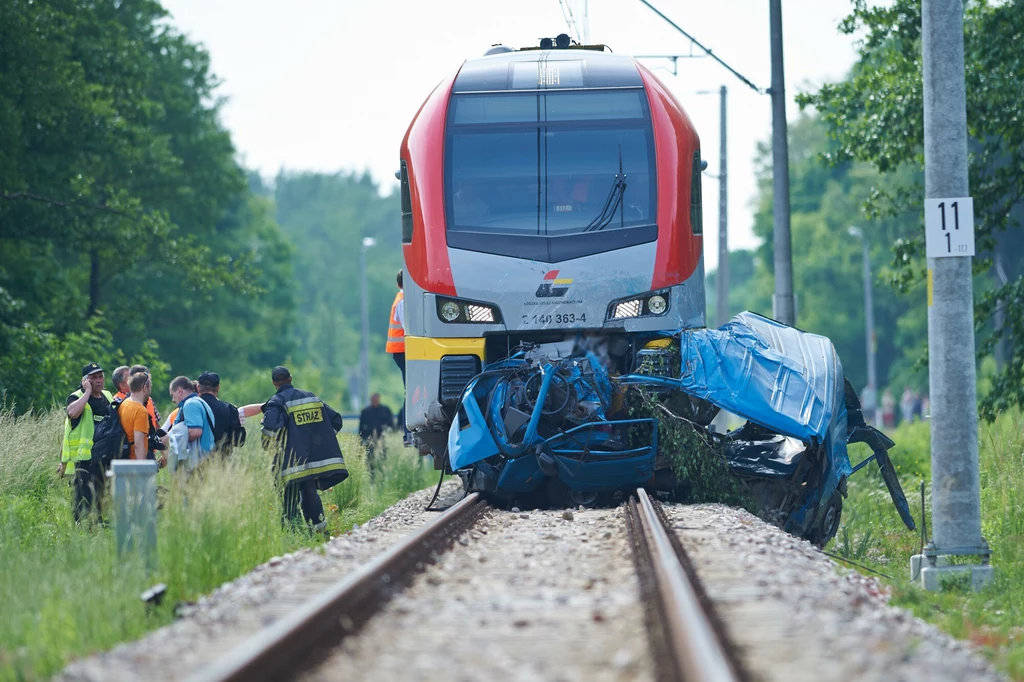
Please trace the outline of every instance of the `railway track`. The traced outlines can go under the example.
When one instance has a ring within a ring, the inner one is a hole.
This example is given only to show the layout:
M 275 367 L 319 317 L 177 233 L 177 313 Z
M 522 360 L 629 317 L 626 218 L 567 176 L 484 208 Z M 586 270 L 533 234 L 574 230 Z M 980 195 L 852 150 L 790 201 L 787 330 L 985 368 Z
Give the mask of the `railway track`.
M 248 640 L 190 678 L 196 682 L 224 682 L 242 680 L 275 680 L 295 676 L 325 660 L 330 649 L 355 633 L 413 579 L 415 575 L 449 548 L 485 514 L 489 506 L 473 493 L 374 560 L 308 602 L 273 627 Z M 639 489 L 625 511 L 626 524 L 646 610 L 650 650 L 658 679 L 713 682 L 745 680 L 719 625 L 709 613 L 710 603 L 694 580 L 695 575 L 659 504 L 651 500 L 643 489 Z
M 454 505 L 435 520 L 405 538 L 376 559 L 360 568 L 295 611 L 288 617 L 239 646 L 191 678 L 195 682 L 233 682 L 286 679 L 316 660 L 316 652 L 337 643 L 357 630 L 438 553 L 448 548 L 477 520 L 488 506 L 475 492 Z
M 737 682 L 747 679 L 722 624 L 715 616 L 712 604 L 705 594 L 691 563 L 659 504 L 651 499 L 641 487 L 628 502 L 627 522 L 646 608 L 647 626 L 659 679 L 711 682 Z

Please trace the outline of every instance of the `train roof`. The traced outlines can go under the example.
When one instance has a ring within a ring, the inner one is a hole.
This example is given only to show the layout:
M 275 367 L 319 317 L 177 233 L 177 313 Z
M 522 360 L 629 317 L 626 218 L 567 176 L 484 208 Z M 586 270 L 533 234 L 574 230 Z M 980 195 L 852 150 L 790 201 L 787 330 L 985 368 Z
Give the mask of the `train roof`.
M 631 57 L 587 49 L 530 49 L 526 50 L 501 52 L 467 60 L 460 70 L 454 82 L 453 93 L 582 89 L 642 87 L 643 83 L 635 62 Z

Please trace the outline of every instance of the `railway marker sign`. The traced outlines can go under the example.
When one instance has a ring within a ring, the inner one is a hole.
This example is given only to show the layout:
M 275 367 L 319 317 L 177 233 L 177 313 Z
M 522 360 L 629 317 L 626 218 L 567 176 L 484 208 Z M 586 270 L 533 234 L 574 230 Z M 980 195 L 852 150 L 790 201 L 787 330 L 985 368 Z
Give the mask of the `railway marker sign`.
M 960 257 L 970 257 L 975 255 L 973 197 L 960 197 L 958 198 L 937 198 L 925 199 L 925 220 L 926 254 L 927 258 Z

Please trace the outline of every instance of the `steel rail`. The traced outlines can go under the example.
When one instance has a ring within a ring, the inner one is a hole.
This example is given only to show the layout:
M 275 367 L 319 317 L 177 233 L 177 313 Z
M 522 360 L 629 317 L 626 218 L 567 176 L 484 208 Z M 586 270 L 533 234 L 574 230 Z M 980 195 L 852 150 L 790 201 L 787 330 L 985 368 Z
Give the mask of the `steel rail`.
M 742 678 L 736 671 L 728 653 L 703 607 L 697 592 L 690 581 L 662 522 L 645 490 L 638 488 L 636 492 L 637 502 L 635 506 L 636 514 L 643 537 L 638 545 L 650 561 L 664 619 L 664 638 L 673 661 L 677 679 L 693 682 L 736 682 Z
M 472 493 L 425 526 L 420 528 L 371 562 L 359 568 L 320 594 L 305 603 L 273 626 L 263 630 L 202 669 L 190 678 L 191 682 L 232 682 L 288 679 L 319 661 L 317 653 L 340 642 L 346 635 L 354 632 L 416 573 L 435 551 L 446 549 L 483 514 L 487 506 L 478 493 Z

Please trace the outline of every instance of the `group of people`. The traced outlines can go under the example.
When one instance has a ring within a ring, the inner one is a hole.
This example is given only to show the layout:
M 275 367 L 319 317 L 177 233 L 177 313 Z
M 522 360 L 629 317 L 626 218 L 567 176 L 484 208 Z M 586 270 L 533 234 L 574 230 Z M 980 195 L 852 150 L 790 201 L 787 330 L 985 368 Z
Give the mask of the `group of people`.
M 157 461 L 158 467 L 194 473 L 213 451 L 228 456 L 233 448 L 245 443 L 245 419 L 262 413 L 263 443 L 278 453 L 275 465 L 284 486 L 284 517 L 289 523 L 302 519 L 317 531 L 327 527 L 318 491 L 330 488 L 349 477 L 336 435 L 342 428 L 342 416 L 314 394 L 294 387 L 289 369 L 279 366 L 271 371 L 271 380 L 277 392 L 266 402 L 238 407 L 219 398 L 220 378 L 216 372 L 204 372 L 195 381 L 180 375 L 171 381 L 167 390 L 175 407 L 163 422 L 152 399 L 152 376 L 146 365 L 120 366 L 112 372 L 113 394 L 106 389 L 106 373 L 98 363 L 90 363 L 82 369 L 81 386 L 67 397 L 59 476 L 73 471 L 74 518 L 77 523 L 94 513 L 101 519 L 107 467 L 114 458 Z M 375 394 L 360 417 L 359 434 L 364 441 L 377 443 L 385 428 L 404 428 L 404 406 L 396 422 L 389 408 L 380 404 L 380 394 Z M 405 351 L 403 273 L 397 273 L 398 291 L 391 309 L 386 349 L 400 370 L 405 385 Z M 372 475 L 374 447 L 368 447 L 368 465 Z
M 897 413 L 897 402 L 891 389 L 887 388 L 883 393 L 879 404 L 874 388 L 867 386 L 862 391 L 860 397 L 865 419 L 876 426 L 884 428 L 894 428 L 900 424 L 926 420 L 930 413 L 930 405 L 927 393 L 921 394 L 906 385 L 900 400 Z
M 59 476 L 73 468 L 74 516 L 77 523 L 94 513 L 102 519 L 102 499 L 105 487 L 108 443 L 116 441 L 111 458 L 156 460 L 158 467 L 194 473 L 214 451 L 228 457 L 232 449 L 245 443 L 245 418 L 263 414 L 263 442 L 277 453 L 275 465 L 284 486 L 284 518 L 291 523 L 302 519 L 318 531 L 327 526 L 318 492 L 344 481 L 348 474 L 336 435 L 342 428 L 342 416 L 310 392 L 294 388 L 289 369 L 279 366 L 270 373 L 276 392 L 268 401 L 239 407 L 219 399 L 220 376 L 213 372 L 204 372 L 194 381 L 182 375 L 169 382 L 168 393 L 175 407 L 163 424 L 152 398 L 152 377 L 144 365 L 117 367 L 111 377 L 117 394 L 107 391 L 105 372 L 96 362 L 82 368 L 81 388 L 68 395 Z

